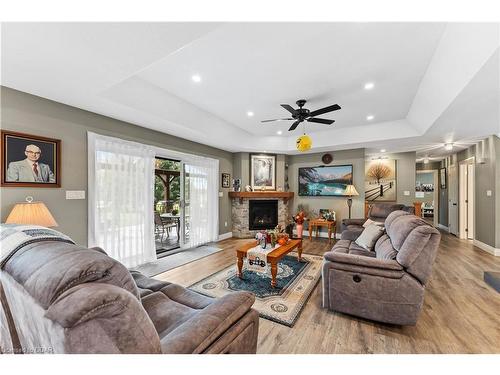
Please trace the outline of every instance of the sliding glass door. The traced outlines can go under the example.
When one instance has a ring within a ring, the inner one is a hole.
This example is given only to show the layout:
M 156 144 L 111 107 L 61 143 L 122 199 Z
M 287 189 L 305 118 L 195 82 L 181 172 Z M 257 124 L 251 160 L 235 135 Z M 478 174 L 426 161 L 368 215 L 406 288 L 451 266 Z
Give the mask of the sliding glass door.
M 155 166 L 155 239 L 157 254 L 162 256 L 178 252 L 181 249 L 190 249 L 218 239 L 218 160 L 199 157 L 193 155 L 179 154 L 180 160 L 168 157 L 156 157 Z

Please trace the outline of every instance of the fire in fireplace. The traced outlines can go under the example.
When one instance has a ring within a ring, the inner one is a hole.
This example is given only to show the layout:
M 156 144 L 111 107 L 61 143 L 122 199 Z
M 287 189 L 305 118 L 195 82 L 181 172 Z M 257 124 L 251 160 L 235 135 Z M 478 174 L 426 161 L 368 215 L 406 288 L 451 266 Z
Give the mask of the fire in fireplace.
M 271 229 L 275 227 L 278 223 L 278 200 L 249 200 L 249 230 L 256 230 Z

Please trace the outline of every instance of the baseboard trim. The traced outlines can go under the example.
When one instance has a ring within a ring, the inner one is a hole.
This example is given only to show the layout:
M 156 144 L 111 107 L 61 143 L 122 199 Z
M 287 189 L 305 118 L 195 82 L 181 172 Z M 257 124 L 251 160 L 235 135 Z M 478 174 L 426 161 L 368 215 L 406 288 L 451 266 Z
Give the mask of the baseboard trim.
M 233 237 L 233 233 L 231 232 L 226 232 L 228 233 L 221 234 L 219 235 L 218 240 L 219 241 L 220 241 L 231 238 Z
M 322 231 L 320 232 L 318 237 L 323 238 L 328 238 L 328 234 L 326 231 Z M 303 233 L 303 238 L 308 239 L 309 237 L 309 232 L 308 230 L 304 230 Z M 340 239 L 341 238 L 341 234 L 340 233 L 336 233 L 335 237 L 336 239 Z M 313 238 L 315 237 L 315 233 L 313 233 Z M 294 229 L 294 234 L 296 234 L 296 232 Z M 332 233 L 332 237 L 333 239 L 333 235 Z
M 449 232 L 449 227 L 441 224 L 438 224 L 438 228 L 446 231 Z
M 496 256 L 500 256 L 500 250 L 499 248 L 495 248 L 478 240 L 474 239 L 473 242 L 474 245 L 479 248 L 487 252 L 492 255 Z

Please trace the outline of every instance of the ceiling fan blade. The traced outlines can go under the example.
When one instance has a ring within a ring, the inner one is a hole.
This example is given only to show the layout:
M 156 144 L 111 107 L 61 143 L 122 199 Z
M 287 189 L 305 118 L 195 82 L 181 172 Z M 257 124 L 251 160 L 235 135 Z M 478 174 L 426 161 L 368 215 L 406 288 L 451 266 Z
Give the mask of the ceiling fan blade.
M 295 109 L 289 105 L 287 104 L 281 104 L 282 107 L 288 111 L 293 115 L 296 115 L 297 113 Z
M 335 104 L 330 106 L 310 112 L 309 116 L 312 117 L 326 113 L 334 111 L 341 109 L 341 107 L 337 104 Z
M 277 121 L 281 121 L 294 120 L 293 118 L 286 118 L 282 119 L 278 119 L 266 120 L 262 120 L 261 123 L 273 122 Z
M 334 120 L 325 119 L 317 118 L 309 118 L 305 121 L 311 122 L 325 124 L 330 125 L 334 123 L 336 121 Z
M 288 130 L 288 131 L 292 131 L 295 130 L 300 123 L 302 121 L 298 121 L 298 120 L 294 122 Z

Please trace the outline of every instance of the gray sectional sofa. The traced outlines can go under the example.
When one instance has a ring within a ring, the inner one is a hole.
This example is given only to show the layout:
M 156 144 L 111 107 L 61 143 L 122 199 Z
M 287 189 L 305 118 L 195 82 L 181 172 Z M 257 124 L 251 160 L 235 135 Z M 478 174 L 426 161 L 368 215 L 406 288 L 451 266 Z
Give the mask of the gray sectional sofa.
M 402 325 L 412 325 L 416 323 L 423 304 L 425 286 L 430 276 L 440 240 L 440 233 L 421 219 L 402 210 L 390 212 L 385 221 L 386 233 L 379 238 L 375 245 L 374 251 L 369 251 L 355 244 L 356 236 L 352 233 L 337 242 L 330 252 L 325 253 L 322 273 L 323 291 L 323 307 L 336 311 L 380 322 Z
M 1 288 L 0 329 L 0 347 L 2 352 L 47 353 L 256 353 L 259 318 L 257 311 L 253 310 L 254 295 L 248 292 L 236 292 L 219 299 L 208 298 L 178 285 L 147 278 L 142 274 L 129 272 L 122 264 L 109 257 L 99 248 L 90 249 L 63 242 L 36 242 L 17 251 L 5 264 L 0 272 Z

